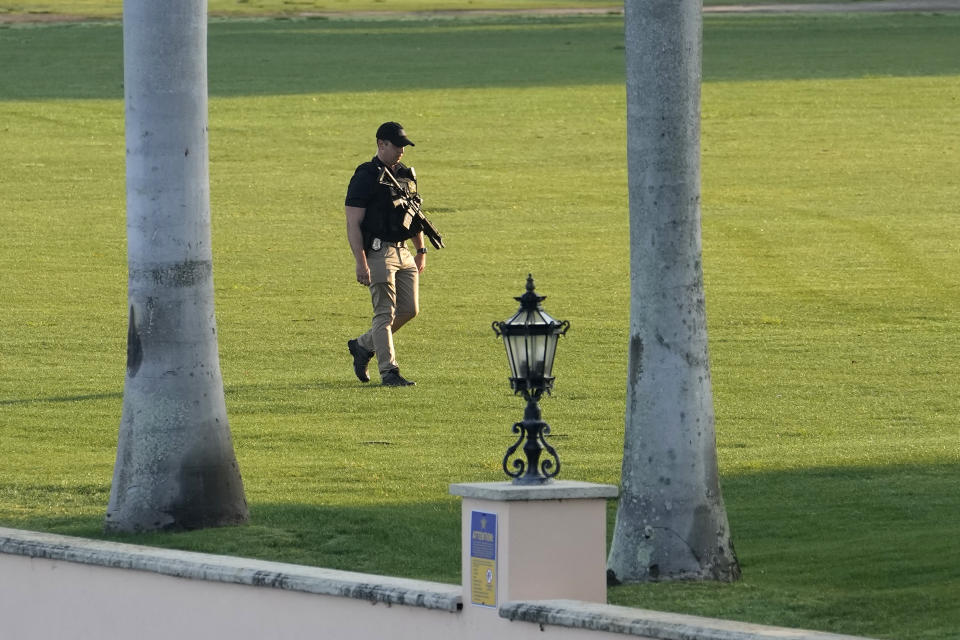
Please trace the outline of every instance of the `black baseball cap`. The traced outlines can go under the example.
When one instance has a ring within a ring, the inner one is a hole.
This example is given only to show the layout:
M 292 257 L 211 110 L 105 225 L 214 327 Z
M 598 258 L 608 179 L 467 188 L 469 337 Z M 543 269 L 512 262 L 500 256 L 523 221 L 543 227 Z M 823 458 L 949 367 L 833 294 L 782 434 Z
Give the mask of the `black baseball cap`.
M 406 137 L 405 131 L 400 123 L 391 121 L 381 124 L 376 133 L 377 140 L 386 140 L 399 147 L 408 146 L 416 146 L 410 139 Z

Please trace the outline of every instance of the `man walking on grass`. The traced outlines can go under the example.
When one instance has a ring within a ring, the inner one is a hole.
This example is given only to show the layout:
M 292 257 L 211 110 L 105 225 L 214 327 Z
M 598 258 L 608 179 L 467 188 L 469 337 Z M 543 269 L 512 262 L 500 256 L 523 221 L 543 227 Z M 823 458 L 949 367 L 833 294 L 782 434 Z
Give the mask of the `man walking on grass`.
M 422 228 L 409 214 L 408 199 L 418 193 L 414 171 L 400 162 L 405 146 L 415 146 L 398 122 L 385 122 L 376 131 L 377 154 L 369 161 L 358 166 L 349 184 L 345 201 L 347 236 L 356 264 L 356 279 L 360 284 L 369 287 L 373 309 L 371 330 L 346 343 L 353 358 L 354 372 L 361 382 L 369 382 L 368 364 L 375 354 L 382 383 L 386 386 L 410 386 L 416 384 L 401 376 L 394 349 L 393 334 L 417 315 L 419 308 L 418 296 L 419 276 L 426 266 L 426 250 Z M 417 253 L 412 255 L 405 244 L 410 239 Z

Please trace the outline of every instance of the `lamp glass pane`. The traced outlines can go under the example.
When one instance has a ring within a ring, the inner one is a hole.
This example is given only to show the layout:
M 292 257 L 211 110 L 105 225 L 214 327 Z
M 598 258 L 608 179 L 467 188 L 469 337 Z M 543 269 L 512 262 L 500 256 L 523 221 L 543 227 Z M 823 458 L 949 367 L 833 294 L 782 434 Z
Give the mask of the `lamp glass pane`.
M 504 335 L 504 341 L 507 346 L 508 357 L 510 364 L 512 377 L 517 378 L 526 378 L 527 374 L 527 353 L 526 336 L 522 333 L 518 333 L 511 335 Z
M 552 371 L 559 335 L 555 332 L 545 337 L 545 347 L 542 376 L 546 377 L 552 377 Z
M 517 361 L 515 343 L 514 339 L 509 334 L 503 333 L 503 341 L 505 346 L 509 367 L 510 365 L 511 377 L 517 377 L 517 367 L 516 363 Z
M 546 346 L 546 335 L 528 335 L 527 343 L 528 347 L 527 354 L 527 368 L 531 377 L 538 378 L 543 376 L 544 362 L 544 354 Z

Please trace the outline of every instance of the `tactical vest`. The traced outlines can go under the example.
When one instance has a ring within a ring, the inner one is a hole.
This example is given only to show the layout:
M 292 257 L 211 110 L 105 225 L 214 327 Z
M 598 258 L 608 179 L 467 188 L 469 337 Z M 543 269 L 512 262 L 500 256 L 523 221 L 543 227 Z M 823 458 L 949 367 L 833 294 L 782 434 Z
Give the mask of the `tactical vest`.
M 387 242 L 397 242 L 405 240 L 421 232 L 412 215 L 403 205 L 401 199 L 405 194 L 394 186 L 380 183 L 379 178 L 382 165 L 374 161 L 369 168 L 374 174 L 372 178 L 376 184 L 374 196 L 367 208 L 361 227 L 366 248 L 370 248 L 372 241 L 375 237 Z M 397 181 L 411 196 L 417 193 L 417 185 L 412 171 L 399 163 L 392 172 Z

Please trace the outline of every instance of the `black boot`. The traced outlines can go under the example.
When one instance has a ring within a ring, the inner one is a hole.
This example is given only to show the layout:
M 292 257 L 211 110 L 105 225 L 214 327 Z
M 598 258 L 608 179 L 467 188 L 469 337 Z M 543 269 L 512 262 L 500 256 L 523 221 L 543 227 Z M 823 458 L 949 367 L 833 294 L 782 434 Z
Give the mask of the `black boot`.
M 367 365 L 376 352 L 368 351 L 359 345 L 358 340 L 349 340 L 347 344 L 349 351 L 353 357 L 353 364 L 355 373 L 358 379 L 362 382 L 369 382 L 370 378 L 368 374 Z
M 399 369 L 393 369 L 381 375 L 382 383 L 385 386 L 397 387 L 408 386 L 412 386 L 416 384 L 415 382 L 403 378 L 400 374 Z

